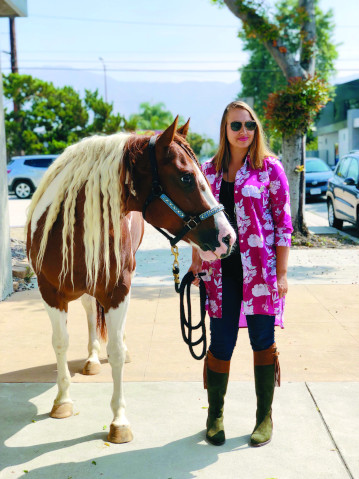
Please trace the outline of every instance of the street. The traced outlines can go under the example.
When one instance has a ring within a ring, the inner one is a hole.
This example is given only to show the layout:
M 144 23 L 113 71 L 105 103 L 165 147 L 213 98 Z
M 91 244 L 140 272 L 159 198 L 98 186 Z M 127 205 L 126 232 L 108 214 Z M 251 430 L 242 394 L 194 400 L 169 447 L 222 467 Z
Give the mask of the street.
M 325 198 L 320 198 L 316 199 L 312 199 L 307 201 L 305 208 L 305 210 L 317 215 L 321 217 L 326 219 L 326 223 L 328 226 L 327 206 Z M 348 222 L 344 222 L 342 231 L 346 233 L 355 237 L 359 237 L 359 232 L 355 226 Z
M 10 227 L 14 228 L 17 227 L 24 227 L 26 220 L 26 212 L 31 200 L 23 200 L 19 199 L 14 195 L 9 195 L 9 207 L 10 223 Z M 327 207 L 326 203 L 325 198 L 320 198 L 318 199 L 312 199 L 308 201 L 305 208 L 306 210 L 323 218 L 326 220 L 326 225 L 328 225 L 327 212 Z M 359 232 L 356 227 L 347 222 L 344 222 L 343 231 L 355 237 L 359 237 Z

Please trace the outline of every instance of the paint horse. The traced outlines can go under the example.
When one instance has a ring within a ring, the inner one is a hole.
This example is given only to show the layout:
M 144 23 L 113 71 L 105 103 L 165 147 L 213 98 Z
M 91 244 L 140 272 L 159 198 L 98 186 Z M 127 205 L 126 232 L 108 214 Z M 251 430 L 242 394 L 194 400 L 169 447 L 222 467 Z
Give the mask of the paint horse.
M 144 230 L 143 213 L 149 223 L 176 236 L 184 227 L 187 218 L 184 240 L 199 249 L 203 259 L 211 260 L 228 255 L 235 240 L 235 234 L 214 197 L 185 138 L 188 130 L 189 122 L 177 130 L 177 120 L 156 138 L 120 133 L 108 136 L 91 136 L 67 148 L 49 168 L 34 195 L 28 212 L 27 231 L 27 248 L 29 259 L 38 278 L 39 289 L 52 324 L 52 342 L 57 360 L 58 375 L 57 379 L 58 391 L 50 416 L 56 418 L 65 418 L 73 414 L 73 405 L 69 394 L 70 378 L 66 357 L 68 345 L 67 320 L 68 303 L 80 297 L 87 314 L 89 329 L 89 355 L 84 368 L 85 375 L 99 372 L 99 343 L 96 333 L 96 322 L 101 334 L 108 337 L 107 352 L 114 382 L 111 406 L 114 415 L 107 440 L 116 443 L 129 442 L 133 436 L 126 416 L 122 380 L 126 349 L 124 338 L 125 320 L 130 298 L 130 288 L 136 265 L 135 254 L 141 242 Z M 193 221 L 200 217 L 202 221 Z

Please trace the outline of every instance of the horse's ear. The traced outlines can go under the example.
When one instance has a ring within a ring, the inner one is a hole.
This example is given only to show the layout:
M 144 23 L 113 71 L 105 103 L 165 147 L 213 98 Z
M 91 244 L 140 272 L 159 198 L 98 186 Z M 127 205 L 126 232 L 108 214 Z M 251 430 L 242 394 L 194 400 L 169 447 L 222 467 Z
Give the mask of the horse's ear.
M 178 121 L 178 116 L 177 116 L 174 121 L 159 137 L 156 144 L 160 147 L 164 148 L 168 148 L 171 143 L 173 140 L 176 132 Z
M 186 138 L 186 137 L 188 133 L 189 129 L 190 117 L 185 124 L 182 127 L 178 128 L 177 133 Z

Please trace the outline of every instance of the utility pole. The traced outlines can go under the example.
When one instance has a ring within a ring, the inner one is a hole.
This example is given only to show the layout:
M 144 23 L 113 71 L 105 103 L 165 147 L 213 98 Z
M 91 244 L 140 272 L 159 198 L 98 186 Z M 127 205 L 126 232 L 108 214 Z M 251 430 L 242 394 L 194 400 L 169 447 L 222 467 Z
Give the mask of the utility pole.
M 5 127 L 3 103 L 3 90 L 2 83 L 1 62 L 0 64 L 0 266 L 0 301 L 4 300 L 7 296 L 11 294 L 13 290 L 12 276 L 10 232 L 9 221 L 8 192 L 6 166 L 6 150 Z M 0 18 L 6 17 L 12 19 L 16 16 L 27 17 L 27 0 L 19 2 L 0 0 Z M 13 29 L 14 46 L 16 45 L 15 36 L 15 29 L 11 27 L 11 20 L 10 23 L 10 36 Z M 15 61 L 14 65 L 17 69 L 17 62 Z M 12 44 L 10 49 L 13 51 Z
M 18 73 L 17 53 L 16 40 L 15 22 L 15 18 L 10 16 L 9 20 L 10 28 L 9 27 L 10 35 L 11 59 L 11 69 L 12 73 Z
M 11 72 L 14 73 L 18 73 L 17 53 L 16 40 L 15 22 L 15 18 L 10 16 L 9 21 L 10 43 L 11 68 Z M 15 113 L 19 111 L 19 106 L 16 102 L 15 99 L 13 103 L 14 113 Z M 19 122 L 19 119 L 14 120 Z
M 103 58 L 101 57 L 99 57 L 99 59 L 102 63 L 103 64 L 104 76 L 105 95 L 105 101 L 107 104 L 107 81 L 106 66 Z

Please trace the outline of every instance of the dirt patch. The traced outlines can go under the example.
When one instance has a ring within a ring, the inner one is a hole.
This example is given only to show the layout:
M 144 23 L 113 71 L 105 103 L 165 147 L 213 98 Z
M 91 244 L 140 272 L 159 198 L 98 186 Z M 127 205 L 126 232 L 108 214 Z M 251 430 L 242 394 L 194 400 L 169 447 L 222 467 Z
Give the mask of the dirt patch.
M 292 235 L 292 248 L 295 249 L 320 248 L 342 248 L 354 248 L 359 249 L 359 244 L 354 241 L 348 236 L 339 234 L 331 235 L 316 235 L 310 234 L 306 236 L 298 234 L 296 235 Z

